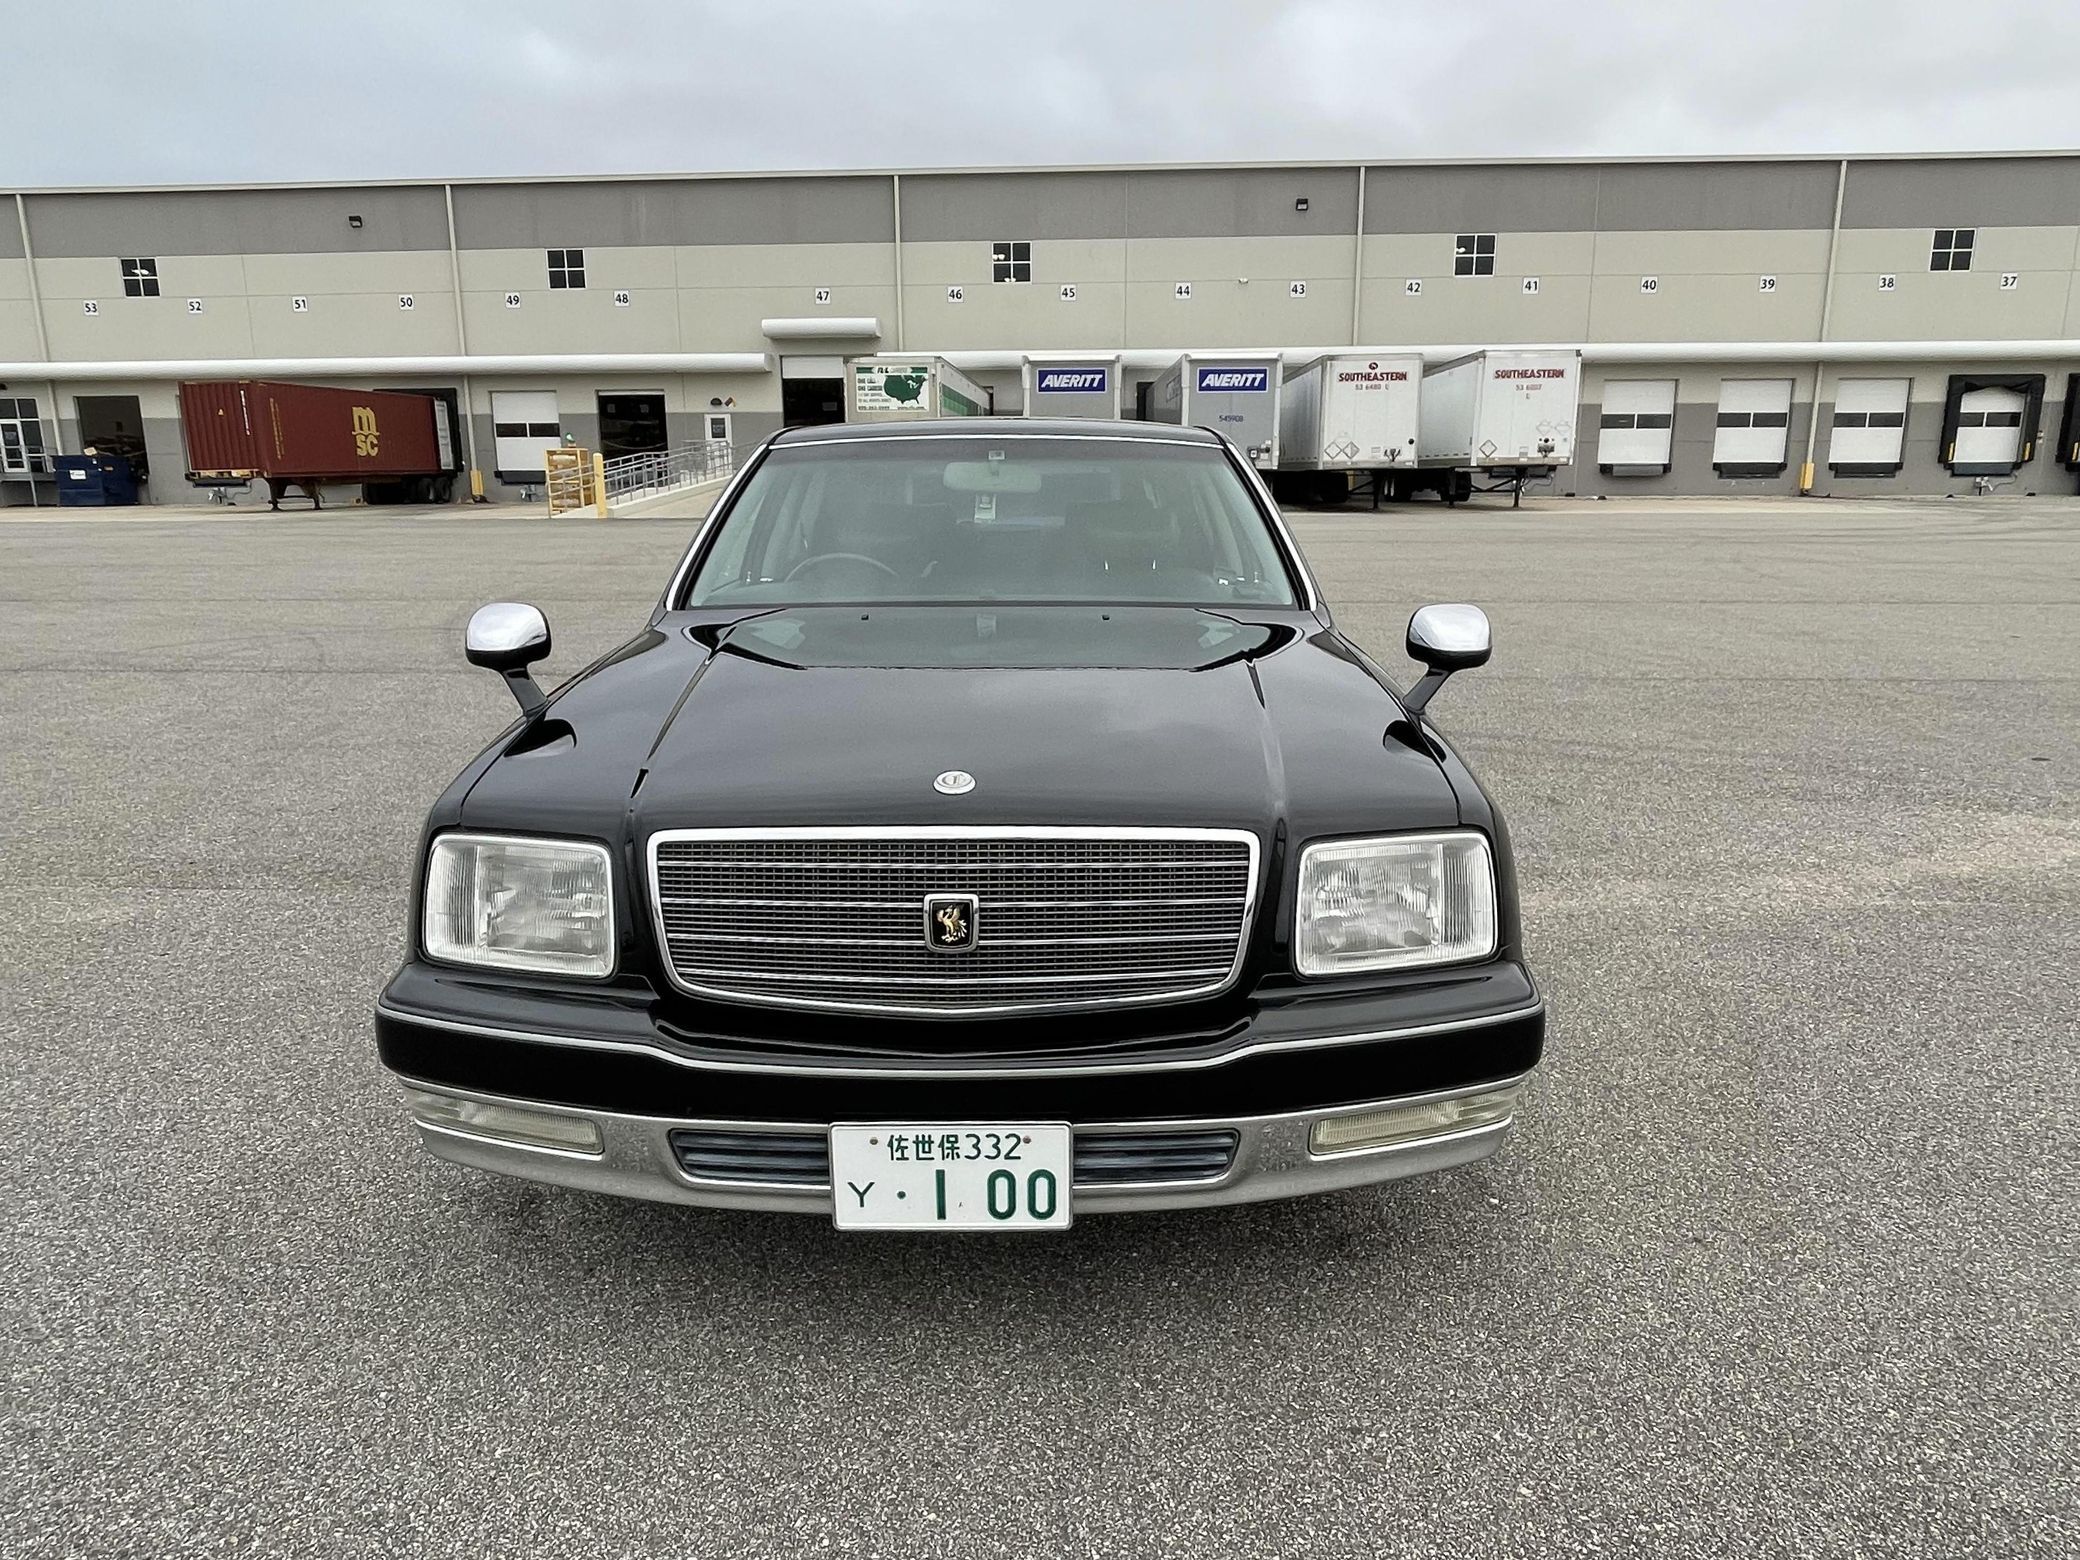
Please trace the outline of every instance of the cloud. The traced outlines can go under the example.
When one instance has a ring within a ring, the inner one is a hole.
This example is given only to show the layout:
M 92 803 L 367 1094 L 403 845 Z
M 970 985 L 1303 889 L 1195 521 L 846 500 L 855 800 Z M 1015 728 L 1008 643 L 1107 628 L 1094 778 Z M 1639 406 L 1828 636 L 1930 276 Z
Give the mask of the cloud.
M 2080 94 L 2070 89 L 2070 61 L 2080 54 L 2080 6 L 2030 1 L 1960 12 L 1952 0 L 1553 5 L 1552 0 L 1197 0 L 1057 0 L 1049 5 L 949 7 L 928 2 L 624 4 L 604 11 L 534 0 L 380 1 L 330 8 L 230 0 L 101 0 L 93 5 L 25 7 L 9 23 L 14 57 L 53 61 L 92 38 L 91 95 L 78 74 L 55 69 L 13 72 L 0 182 L 78 184 L 1023 163 L 1981 149 L 2080 145 Z

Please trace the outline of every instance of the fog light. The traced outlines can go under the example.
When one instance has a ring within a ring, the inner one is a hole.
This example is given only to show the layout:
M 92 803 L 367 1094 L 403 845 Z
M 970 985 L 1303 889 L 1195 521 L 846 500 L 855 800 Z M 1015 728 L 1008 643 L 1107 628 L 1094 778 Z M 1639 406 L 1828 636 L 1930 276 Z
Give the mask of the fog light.
M 586 1118 L 495 1103 L 477 1101 L 407 1089 L 408 1108 L 414 1120 L 427 1127 L 513 1143 L 527 1147 L 596 1155 L 603 1152 L 603 1140 L 598 1124 Z
M 1312 1125 L 1309 1150 L 1318 1156 L 1384 1147 L 1411 1141 L 1470 1131 L 1506 1122 L 1513 1116 L 1522 1088 L 1514 1084 L 1505 1089 L 1326 1119 Z

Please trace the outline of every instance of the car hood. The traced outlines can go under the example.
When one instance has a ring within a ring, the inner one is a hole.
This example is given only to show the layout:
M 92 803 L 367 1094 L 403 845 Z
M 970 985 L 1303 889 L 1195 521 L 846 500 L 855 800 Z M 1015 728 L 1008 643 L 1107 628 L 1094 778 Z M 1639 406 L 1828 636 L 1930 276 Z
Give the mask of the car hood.
M 1070 665 L 972 664 L 867 664 L 874 652 L 846 644 L 827 655 L 732 631 L 713 650 L 663 625 L 562 692 L 550 711 L 555 741 L 522 736 L 473 789 L 464 810 L 473 827 L 536 828 L 611 838 L 628 828 L 638 843 L 659 829 L 737 826 L 1013 824 L 1247 827 L 1266 839 L 1455 826 L 1457 796 L 1432 756 L 1385 735 L 1402 710 L 1393 696 L 1341 639 L 1311 623 L 1245 624 L 1237 636 L 1193 628 L 1193 645 L 1112 654 L 1099 639 Z M 972 792 L 946 796 L 933 779 L 952 769 L 974 776 Z

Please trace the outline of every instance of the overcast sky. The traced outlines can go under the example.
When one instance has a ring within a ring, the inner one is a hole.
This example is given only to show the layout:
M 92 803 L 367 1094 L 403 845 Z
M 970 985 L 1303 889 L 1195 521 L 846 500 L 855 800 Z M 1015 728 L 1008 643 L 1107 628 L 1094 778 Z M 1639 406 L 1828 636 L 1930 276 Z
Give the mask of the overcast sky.
M 380 177 L 1146 161 L 2031 148 L 2080 146 L 2080 2 L 1859 0 L 1619 3 L 1572 0 L 1105 0 L 883 0 L 589 5 L 583 0 L 416 0 L 410 4 L 275 0 L 12 0 L 0 66 L 0 186 Z

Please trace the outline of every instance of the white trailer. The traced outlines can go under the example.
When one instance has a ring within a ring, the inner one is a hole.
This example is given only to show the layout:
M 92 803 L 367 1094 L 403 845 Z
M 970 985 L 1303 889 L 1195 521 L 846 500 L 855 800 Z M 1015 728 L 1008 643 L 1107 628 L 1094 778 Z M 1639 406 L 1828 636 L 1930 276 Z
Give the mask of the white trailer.
M 1117 419 L 1121 414 L 1121 356 L 1066 356 L 1030 353 L 1022 358 L 1023 415 L 1027 417 L 1051 417 Z
M 846 422 L 861 423 L 988 415 L 991 409 L 990 394 L 944 359 L 927 354 L 905 355 L 886 354 L 849 360 L 846 365 Z
M 1325 356 L 1287 373 L 1281 391 L 1279 461 L 1280 487 L 1318 502 L 1339 502 L 1369 483 L 1375 498 L 1398 491 L 1392 472 L 1415 474 L 1423 361 L 1419 353 L 1393 355 L 1349 354 Z
M 1149 388 L 1148 420 L 1211 429 L 1230 439 L 1256 467 L 1273 470 L 1278 463 L 1282 360 L 1278 352 L 1186 354 Z
M 1463 480 L 1443 488 L 1448 500 L 1463 495 L 1475 475 L 1507 483 L 1519 497 L 1525 477 L 1573 463 L 1581 370 L 1578 350 L 1480 352 L 1428 368 L 1422 382 L 1418 443 L 1418 463 L 1428 470 L 1466 474 Z

